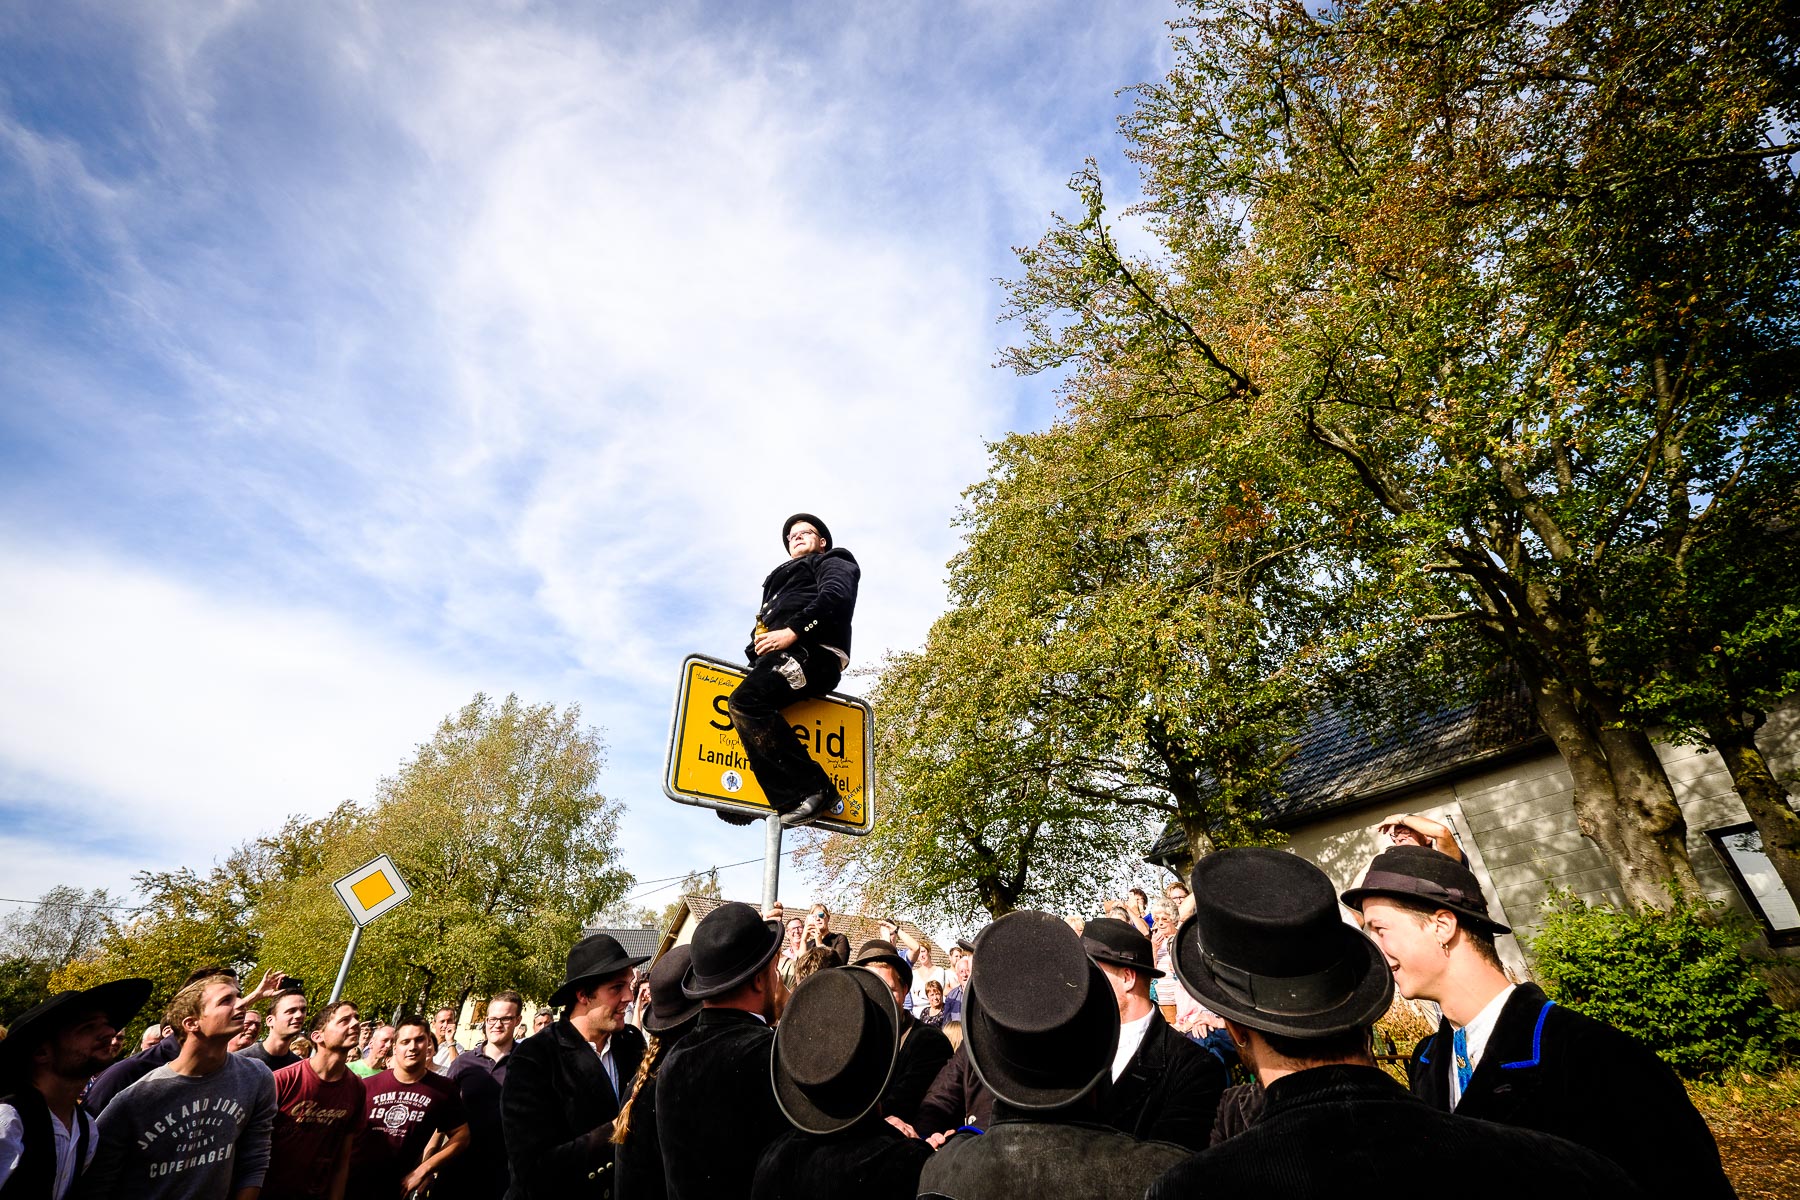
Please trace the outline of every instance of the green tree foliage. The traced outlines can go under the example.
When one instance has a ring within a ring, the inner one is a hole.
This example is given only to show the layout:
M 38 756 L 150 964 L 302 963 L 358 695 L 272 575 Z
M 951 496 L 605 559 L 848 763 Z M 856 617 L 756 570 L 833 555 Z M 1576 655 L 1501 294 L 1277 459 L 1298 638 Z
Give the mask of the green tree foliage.
M 1471 628 L 1521 673 L 1574 778 L 1580 827 L 1608 855 L 1633 903 L 1666 908 L 1669 882 L 1696 893 L 1682 816 L 1631 695 L 1643 670 L 1609 653 L 1608 636 L 1648 603 L 1647 590 L 1614 565 L 1650 553 L 1683 567 L 1750 527 L 1730 518 L 1795 456 L 1797 189 L 1785 132 L 1800 118 L 1794 42 L 1781 5 L 1769 2 L 1349 3 L 1314 12 L 1295 0 L 1199 7 L 1177 24 L 1175 67 L 1164 82 L 1143 88 L 1124 124 L 1145 183 L 1141 213 L 1161 252 L 1136 259 L 1119 250 L 1093 170 L 1076 179 L 1082 209 L 1026 252 L 1011 298 L 1026 335 L 1008 358 L 1020 371 L 1066 370 L 1071 419 L 1115 431 L 1146 424 L 1178 428 L 1198 471 L 1261 451 L 1287 466 L 1289 488 L 1264 494 L 1316 535 L 1376 635 L 1402 625 Z
M 1536 973 L 1552 998 L 1635 1036 L 1687 1078 L 1711 1075 L 1733 1068 L 1758 1072 L 1772 1070 L 1800 1044 L 1800 1015 L 1781 1012 L 1741 947 L 1755 932 L 1738 918 L 1723 916 L 1703 903 L 1681 900 L 1666 913 L 1623 912 L 1604 906 L 1588 906 L 1568 893 L 1562 895 L 1529 945 Z
M 565 954 L 588 916 L 619 901 L 632 877 L 618 866 L 614 841 L 620 808 L 597 789 L 605 752 L 597 732 L 581 725 L 578 707 L 562 709 L 479 695 L 440 726 L 365 807 L 348 801 L 321 819 L 290 818 L 279 831 L 244 843 L 203 876 L 189 869 L 136 876 L 146 902 L 134 917 L 103 934 L 95 951 L 62 967 L 52 983 L 72 987 L 126 975 L 146 975 L 158 984 L 147 1013 L 159 1011 L 194 966 L 231 965 L 249 982 L 271 967 L 300 978 L 315 1001 L 329 994 L 352 923 L 330 884 L 380 853 L 390 855 L 414 894 L 365 930 L 344 994 L 374 1011 L 451 1002 L 505 988 L 545 997 L 561 980 Z
M 597 732 L 581 726 L 579 710 L 478 697 L 446 720 L 395 776 L 382 781 L 374 803 L 366 810 L 339 810 L 344 820 L 328 830 L 318 869 L 271 881 L 258 961 L 327 985 L 334 978 L 351 925 L 329 883 L 380 853 L 388 853 L 415 895 L 365 930 L 344 994 L 383 1010 L 399 1005 L 459 1004 L 471 994 L 514 988 L 532 996 L 547 996 L 561 981 L 565 957 L 588 917 L 622 898 L 632 879 L 618 864 L 614 842 L 620 808 L 597 790 L 604 751 Z
M 93 953 L 112 927 L 114 903 L 104 888 L 87 892 L 60 884 L 46 892 L 33 907 L 11 913 L 0 926 L 0 1025 L 4 1025 L 45 998 L 53 972 L 71 960 Z

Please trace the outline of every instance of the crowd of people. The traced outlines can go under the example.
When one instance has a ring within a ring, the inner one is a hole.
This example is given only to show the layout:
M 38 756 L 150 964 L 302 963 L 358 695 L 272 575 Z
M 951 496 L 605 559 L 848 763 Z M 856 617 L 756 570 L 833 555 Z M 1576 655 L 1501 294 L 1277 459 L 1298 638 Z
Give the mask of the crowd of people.
M 0 1048 L 0 1200 L 114 1197 L 178 1200 L 488 1200 L 602 1196 L 683 1200 L 929 1197 L 968 1200 L 1255 1195 L 1335 1198 L 1392 1194 L 1398 1178 L 1439 1182 L 1466 1196 L 1730 1198 L 1714 1140 L 1673 1073 L 1644 1046 L 1508 977 L 1493 942 L 1502 933 L 1467 865 L 1417 832 L 1396 832 L 1355 888 L 1341 894 L 1305 859 L 1275 850 L 1220 850 L 1154 901 L 1136 890 L 1093 919 L 1020 910 L 995 921 L 934 965 L 931 943 L 892 920 L 854 948 L 819 904 L 801 918 L 726 902 L 652 965 L 600 932 L 570 948 L 564 980 L 527 1032 L 519 993 L 488 997 L 478 1045 L 458 1046 L 456 1009 L 375 1024 L 347 999 L 312 1008 L 300 983 L 272 971 L 247 995 L 230 968 L 197 969 L 130 1057 L 117 1059 L 119 1034 L 148 1000 L 150 983 L 132 978 L 53 996 L 17 1020 Z M 1370 1037 L 1397 994 L 1437 1005 L 1442 1023 L 1412 1051 L 1406 1087 L 1376 1066 Z

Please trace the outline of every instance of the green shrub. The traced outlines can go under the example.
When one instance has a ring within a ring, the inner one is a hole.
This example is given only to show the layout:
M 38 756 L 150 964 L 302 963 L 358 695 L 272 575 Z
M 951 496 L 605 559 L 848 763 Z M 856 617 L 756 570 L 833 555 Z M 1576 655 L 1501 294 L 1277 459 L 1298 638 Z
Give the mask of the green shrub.
M 1695 1079 L 1733 1068 L 1763 1073 L 1775 1069 L 1800 1043 L 1800 1015 L 1779 1009 L 1743 947 L 1756 933 L 1746 921 L 1705 902 L 1681 902 L 1670 912 L 1619 911 L 1609 906 L 1589 906 L 1568 893 L 1558 894 L 1530 947 L 1536 973 L 1551 998 L 1629 1033 L 1650 1046 L 1681 1075 Z

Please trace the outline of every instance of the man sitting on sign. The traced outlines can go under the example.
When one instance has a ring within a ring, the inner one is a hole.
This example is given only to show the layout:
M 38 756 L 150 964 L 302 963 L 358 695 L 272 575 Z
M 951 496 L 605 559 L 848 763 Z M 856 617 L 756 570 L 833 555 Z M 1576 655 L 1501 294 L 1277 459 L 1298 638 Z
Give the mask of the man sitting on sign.
M 756 779 L 784 825 L 804 825 L 833 810 L 840 800 L 837 788 L 785 720 L 782 711 L 802 700 L 824 696 L 836 686 L 849 662 L 851 627 L 861 569 L 848 550 L 832 546 L 828 526 L 813 514 L 797 513 L 783 522 L 783 540 L 790 557 L 764 579 L 762 603 L 747 654 L 752 669 L 730 696 L 728 710 Z

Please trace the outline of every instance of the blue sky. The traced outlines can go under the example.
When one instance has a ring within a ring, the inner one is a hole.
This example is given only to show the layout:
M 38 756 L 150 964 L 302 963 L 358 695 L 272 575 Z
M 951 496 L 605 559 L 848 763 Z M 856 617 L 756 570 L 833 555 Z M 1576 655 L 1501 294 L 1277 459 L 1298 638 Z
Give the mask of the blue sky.
M 1052 380 L 1019 380 L 991 365 L 1009 332 L 996 321 L 1013 246 L 1037 240 L 1085 156 L 1097 156 L 1119 201 L 1135 186 L 1114 126 L 1126 87 L 1166 71 L 1169 6 L 1077 3 L 768 4 L 188 2 L 123 4 L 28 0 L 0 10 L 0 871 L 0 895 L 31 897 L 57 882 L 125 889 L 134 869 L 205 864 L 286 816 L 369 796 L 439 721 L 478 691 L 580 706 L 611 747 L 603 788 L 629 806 L 622 833 L 627 865 L 644 879 L 760 855 L 761 835 L 663 799 L 658 781 L 676 666 L 690 650 L 735 656 L 789 511 L 819 511 L 865 567 L 856 646 L 861 666 L 918 641 L 941 608 L 959 493 L 984 473 L 984 440 L 1052 419 Z M 754 893 L 759 867 L 726 873 L 728 892 Z

